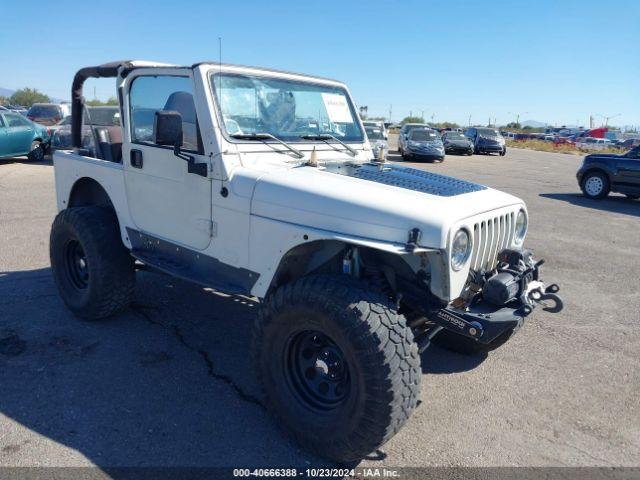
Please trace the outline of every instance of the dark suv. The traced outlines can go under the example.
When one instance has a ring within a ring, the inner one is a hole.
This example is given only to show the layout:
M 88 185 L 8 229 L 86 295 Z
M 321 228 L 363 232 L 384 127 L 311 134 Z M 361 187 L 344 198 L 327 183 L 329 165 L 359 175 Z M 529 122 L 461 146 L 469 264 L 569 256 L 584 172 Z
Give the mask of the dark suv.
M 477 127 L 471 127 L 464 132 L 465 136 L 474 144 L 474 153 L 478 154 L 483 153 L 498 153 L 503 157 L 506 153 L 506 149 L 505 140 L 497 129 L 493 128 Z
M 640 146 L 637 146 L 626 153 L 621 155 L 615 154 L 594 153 L 585 157 L 582 165 L 576 174 L 579 185 L 585 196 L 589 198 L 600 199 L 606 197 L 611 191 L 622 193 L 632 199 L 640 199 Z

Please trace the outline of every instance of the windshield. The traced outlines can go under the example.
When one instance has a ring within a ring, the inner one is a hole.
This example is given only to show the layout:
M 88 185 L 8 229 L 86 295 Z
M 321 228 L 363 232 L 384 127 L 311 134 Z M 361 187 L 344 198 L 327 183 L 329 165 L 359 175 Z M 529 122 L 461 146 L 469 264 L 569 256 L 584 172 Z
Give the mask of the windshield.
M 30 116 L 40 118 L 51 118 L 60 116 L 60 107 L 53 105 L 34 105 L 29 109 L 28 114 Z
M 446 133 L 444 137 L 448 140 L 466 140 L 466 137 L 460 133 Z
M 228 135 L 268 133 L 284 141 L 304 141 L 300 136 L 330 134 L 344 142 L 363 142 L 364 138 L 353 106 L 343 88 L 259 76 L 217 73 L 212 76 L 216 96 L 225 129 Z
M 494 129 L 486 128 L 478 128 L 478 134 L 482 136 L 489 137 L 499 137 L 501 136 L 498 130 Z
M 421 142 L 434 141 L 438 139 L 437 135 L 434 131 L 430 130 L 413 130 L 410 135 L 410 140 L 415 141 Z
M 369 127 L 365 127 L 365 129 L 367 136 L 370 140 L 383 140 L 384 138 L 382 134 L 382 131 L 378 128 Z

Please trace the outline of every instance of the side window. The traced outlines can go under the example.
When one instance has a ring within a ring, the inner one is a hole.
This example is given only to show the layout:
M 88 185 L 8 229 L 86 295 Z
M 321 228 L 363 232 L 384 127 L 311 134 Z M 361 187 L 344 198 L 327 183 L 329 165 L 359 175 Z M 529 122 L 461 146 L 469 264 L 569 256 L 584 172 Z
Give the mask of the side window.
M 170 76 L 142 76 L 133 80 L 130 90 L 129 100 L 130 104 L 131 128 L 131 137 L 133 142 L 152 143 L 155 112 L 162 110 L 171 110 L 179 112 L 182 116 L 183 128 L 183 149 L 199 153 L 200 138 L 193 94 L 193 83 L 190 77 Z
M 19 127 L 24 126 L 24 123 L 20 120 L 23 120 L 19 117 L 14 115 L 7 115 L 4 117 L 8 120 L 7 121 L 9 127 Z

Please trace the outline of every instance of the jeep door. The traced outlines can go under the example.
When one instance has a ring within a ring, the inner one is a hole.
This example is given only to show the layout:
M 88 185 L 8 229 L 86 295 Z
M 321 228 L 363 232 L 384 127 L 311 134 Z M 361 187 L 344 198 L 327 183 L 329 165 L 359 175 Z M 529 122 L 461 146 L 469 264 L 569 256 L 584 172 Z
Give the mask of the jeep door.
M 197 162 L 209 162 L 204 153 L 194 99 L 194 83 L 191 70 L 174 68 L 152 68 L 133 71 L 124 82 L 126 119 L 124 128 L 123 159 L 128 207 L 133 222 L 140 231 L 167 241 L 201 251 L 209 245 L 211 237 L 211 182 L 208 177 L 188 172 L 188 162 L 184 159 L 190 157 Z M 155 113 L 162 110 L 178 111 L 182 118 L 183 138 L 180 157 L 175 155 L 173 146 L 155 144 L 154 127 Z

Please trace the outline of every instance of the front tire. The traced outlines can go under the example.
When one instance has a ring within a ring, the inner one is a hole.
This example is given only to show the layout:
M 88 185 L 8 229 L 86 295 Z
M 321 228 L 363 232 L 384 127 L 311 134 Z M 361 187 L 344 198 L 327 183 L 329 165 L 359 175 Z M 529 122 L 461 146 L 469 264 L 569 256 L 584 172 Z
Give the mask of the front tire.
M 44 160 L 45 152 L 41 142 L 37 141 L 33 141 L 28 154 L 27 157 L 30 162 L 40 162 Z
M 419 355 L 411 330 L 388 297 L 373 290 L 370 285 L 352 277 L 335 275 L 318 275 L 302 278 L 295 282 L 281 287 L 266 299 L 255 325 L 253 352 L 258 381 L 263 391 L 266 406 L 302 447 L 327 458 L 342 462 L 358 460 L 379 447 L 396 434 L 409 417 L 417 404 L 421 374 Z
M 582 181 L 581 188 L 585 196 L 592 199 L 600 199 L 604 198 L 609 194 L 610 188 L 609 180 L 605 174 L 596 170 L 595 172 L 590 172 L 585 175 Z
M 135 286 L 135 272 L 133 259 L 122 243 L 116 215 L 112 210 L 100 207 L 77 207 L 65 209 L 57 215 L 53 223 L 50 238 L 50 256 L 53 275 L 63 301 L 72 312 L 78 316 L 90 320 L 98 320 L 115 314 L 126 308 L 131 302 Z

